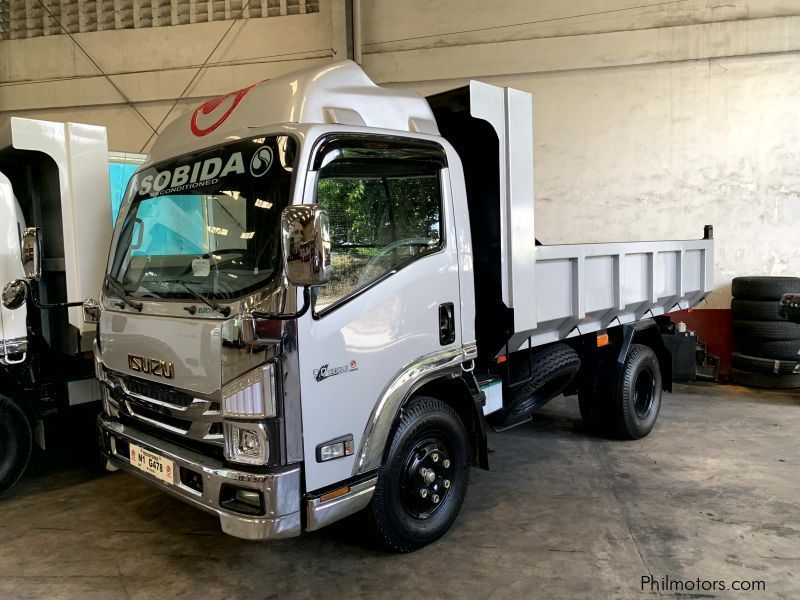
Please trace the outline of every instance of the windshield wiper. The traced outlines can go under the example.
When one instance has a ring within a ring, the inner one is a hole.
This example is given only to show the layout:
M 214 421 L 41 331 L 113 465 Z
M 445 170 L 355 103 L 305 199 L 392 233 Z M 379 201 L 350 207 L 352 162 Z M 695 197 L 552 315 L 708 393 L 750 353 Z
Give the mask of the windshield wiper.
M 109 273 L 104 277 L 104 284 L 112 289 L 116 296 L 126 305 L 140 312 L 142 311 L 143 304 L 130 299 L 127 292 L 119 281 Z
M 230 307 L 224 307 L 214 302 L 210 299 L 191 288 L 187 283 L 180 279 L 175 279 L 171 280 L 162 280 L 161 283 L 178 283 L 194 297 L 202 302 L 223 316 L 228 317 L 231 311 Z

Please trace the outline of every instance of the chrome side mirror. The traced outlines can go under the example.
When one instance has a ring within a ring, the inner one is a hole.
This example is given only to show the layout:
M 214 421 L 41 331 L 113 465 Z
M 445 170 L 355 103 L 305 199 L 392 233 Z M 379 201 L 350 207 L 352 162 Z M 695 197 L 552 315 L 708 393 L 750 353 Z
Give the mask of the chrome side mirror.
M 323 286 L 331 279 L 331 244 L 329 228 L 329 220 L 327 211 L 318 205 L 299 205 L 287 207 L 283 210 L 281 222 L 284 264 L 287 280 L 296 286 Z
M 35 227 L 29 227 L 25 229 L 23 237 L 23 249 L 22 262 L 26 277 L 39 282 L 41 278 L 42 267 L 41 228 Z
M 2 291 L 2 303 L 4 307 L 10 310 L 13 310 L 18 308 L 24 304 L 28 294 L 28 286 L 26 280 L 18 279 L 10 282 L 5 285 Z
M 90 298 L 83 302 L 82 307 L 84 322 L 88 324 L 95 324 L 99 323 L 101 314 L 101 309 L 99 304 L 95 300 Z

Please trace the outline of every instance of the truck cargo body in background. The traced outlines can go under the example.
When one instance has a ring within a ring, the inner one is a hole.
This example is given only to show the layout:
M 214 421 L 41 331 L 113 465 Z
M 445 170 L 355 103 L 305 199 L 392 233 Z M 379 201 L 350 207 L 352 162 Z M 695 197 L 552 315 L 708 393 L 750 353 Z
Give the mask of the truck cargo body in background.
M 94 402 L 100 399 L 100 388 L 94 377 L 94 363 L 91 352 L 96 328 L 84 322 L 81 307 L 83 299 L 97 295 L 104 275 L 112 228 L 111 205 L 109 194 L 109 156 L 104 127 L 13 118 L 0 135 L 0 286 L 5 291 L 0 311 L 0 410 L 3 416 L 0 437 L 0 492 L 10 487 L 24 470 L 33 443 L 45 447 L 44 418 L 74 406 Z M 23 262 L 33 262 L 32 251 L 41 268 L 41 277 L 27 278 Z M 128 164 L 140 163 L 142 157 L 129 156 L 124 159 Z

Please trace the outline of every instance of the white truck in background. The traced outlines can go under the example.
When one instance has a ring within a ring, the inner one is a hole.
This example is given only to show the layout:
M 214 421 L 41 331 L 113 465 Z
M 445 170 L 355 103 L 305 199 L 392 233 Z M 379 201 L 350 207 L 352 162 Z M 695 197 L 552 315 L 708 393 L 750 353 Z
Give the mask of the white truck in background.
M 441 537 L 455 520 L 466 494 L 470 466 L 488 467 L 485 421 L 500 430 L 526 421 L 535 409 L 560 393 L 578 393 L 583 418 L 595 431 L 633 439 L 649 434 L 658 415 L 662 389 L 670 389 L 670 361 L 655 322 L 668 312 L 694 305 L 712 290 L 713 243 L 710 227 L 699 240 L 539 246 L 534 239 L 532 106 L 530 94 L 477 82 L 430 98 L 376 86 L 355 63 L 345 61 L 293 73 L 209 101 L 167 126 L 132 179 L 114 231 L 105 284 L 98 302 L 86 302 L 84 318 L 99 325 L 94 354 L 105 406 L 99 424 L 107 457 L 117 466 L 218 517 L 225 532 L 246 539 L 286 538 L 317 529 L 362 510 L 380 542 L 395 551 L 412 551 Z
M 109 196 L 109 170 L 142 161 L 135 156 L 109 155 L 105 128 L 89 125 L 11 118 L 8 126 L 0 130 L 0 289 L 3 293 L 0 308 L 0 494 L 14 484 L 26 468 L 34 445 L 45 447 L 47 417 L 63 414 L 70 408 L 100 401 L 100 387 L 96 380 L 92 352 L 96 326 L 84 322 L 81 307 L 85 298 L 96 296 L 104 276 L 112 229 L 112 207 Z

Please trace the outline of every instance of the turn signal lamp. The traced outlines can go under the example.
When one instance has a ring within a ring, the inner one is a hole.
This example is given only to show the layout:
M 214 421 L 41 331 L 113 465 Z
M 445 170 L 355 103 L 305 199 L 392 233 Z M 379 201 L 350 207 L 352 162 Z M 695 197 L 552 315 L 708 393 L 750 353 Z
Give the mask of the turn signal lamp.
M 222 393 L 223 398 L 222 405 L 223 418 L 260 419 L 276 416 L 275 363 L 268 363 L 262 366 L 252 370 L 224 387 Z

